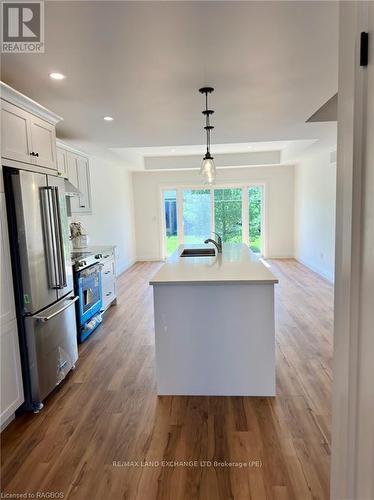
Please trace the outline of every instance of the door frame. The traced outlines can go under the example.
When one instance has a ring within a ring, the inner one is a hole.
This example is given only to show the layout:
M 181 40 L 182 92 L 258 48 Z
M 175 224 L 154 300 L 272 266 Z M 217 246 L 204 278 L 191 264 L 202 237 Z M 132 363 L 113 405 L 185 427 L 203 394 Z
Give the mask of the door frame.
M 367 403 L 371 392 L 367 390 L 361 401 L 358 395 L 365 384 L 359 377 L 362 361 L 362 353 L 365 348 L 363 333 L 369 333 L 362 330 L 363 305 L 367 308 L 366 297 L 361 294 L 364 273 L 369 273 L 362 256 L 364 238 L 370 238 L 368 215 L 364 208 L 363 198 L 365 194 L 365 174 L 369 169 L 369 165 L 366 161 L 365 152 L 369 138 L 366 128 L 366 112 L 369 108 L 368 88 L 367 84 L 368 68 L 360 67 L 360 32 L 370 32 L 371 48 L 373 48 L 374 25 L 374 10 L 372 10 L 371 24 L 369 28 L 369 2 L 348 2 L 340 2 L 339 85 L 338 123 L 337 176 L 335 286 L 333 388 L 331 491 L 331 499 L 363 498 L 362 491 L 366 496 L 369 489 L 373 490 L 372 475 L 367 473 L 363 482 L 360 467 L 363 463 L 367 469 L 373 463 L 374 453 L 369 447 L 372 443 L 359 446 L 359 433 L 363 408 Z M 373 53 L 369 54 L 371 70 L 373 72 Z M 370 369 L 366 368 L 366 378 Z M 371 89 L 371 100 L 374 93 Z

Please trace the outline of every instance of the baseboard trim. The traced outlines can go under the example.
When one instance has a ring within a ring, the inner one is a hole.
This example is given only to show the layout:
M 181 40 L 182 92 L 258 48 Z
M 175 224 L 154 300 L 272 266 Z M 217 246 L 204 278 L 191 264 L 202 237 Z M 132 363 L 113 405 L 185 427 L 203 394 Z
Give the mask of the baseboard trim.
M 127 263 L 121 266 L 122 267 L 117 267 L 117 271 L 116 276 L 117 278 L 127 271 L 127 270 L 137 262 L 137 259 L 135 258 L 133 259 L 132 259 Z
M 151 262 L 160 261 L 160 262 L 164 260 L 159 256 L 137 256 L 136 258 L 136 262 L 143 261 L 141 262 L 147 261 Z
M 325 271 L 321 269 L 298 257 L 295 257 L 296 260 L 303 265 L 320 276 L 328 281 L 329 283 L 334 284 L 334 279 L 333 274 Z
M 263 258 L 266 260 L 269 259 L 295 259 L 295 256 L 291 254 L 290 255 L 286 254 L 284 255 L 269 255 Z
M 12 414 L 2 422 L 0 428 L 0 432 L 4 432 L 3 431 L 15 418 L 15 413 Z

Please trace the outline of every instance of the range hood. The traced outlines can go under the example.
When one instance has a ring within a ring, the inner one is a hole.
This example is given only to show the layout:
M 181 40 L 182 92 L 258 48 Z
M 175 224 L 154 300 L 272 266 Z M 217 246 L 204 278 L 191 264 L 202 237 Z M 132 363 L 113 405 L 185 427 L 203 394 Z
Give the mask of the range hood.
M 81 193 L 69 180 L 65 179 L 65 195 L 68 196 L 72 197 L 73 196 L 80 196 L 81 194 Z

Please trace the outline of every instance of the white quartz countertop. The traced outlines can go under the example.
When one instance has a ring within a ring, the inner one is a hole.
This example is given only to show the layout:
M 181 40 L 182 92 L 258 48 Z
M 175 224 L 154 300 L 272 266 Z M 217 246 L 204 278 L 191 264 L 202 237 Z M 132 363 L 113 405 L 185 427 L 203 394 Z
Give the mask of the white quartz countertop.
M 108 253 L 112 254 L 115 250 L 116 246 L 112 245 L 98 245 L 94 246 L 89 246 L 88 245 L 87 250 L 93 253 Z
M 116 246 L 112 245 L 96 245 L 94 246 L 90 246 L 79 248 L 72 248 L 71 252 L 76 253 L 80 253 L 78 252 L 94 254 L 100 253 L 104 254 L 106 253 L 113 254 L 116 248 Z
M 206 257 L 179 257 L 185 248 L 216 248 L 212 245 L 180 245 L 176 251 L 170 256 L 162 267 L 156 274 L 150 282 L 151 285 L 188 284 L 274 284 L 279 282 L 266 265 L 261 261 L 257 255 L 250 251 L 247 245 L 243 244 L 224 244 L 222 254 Z

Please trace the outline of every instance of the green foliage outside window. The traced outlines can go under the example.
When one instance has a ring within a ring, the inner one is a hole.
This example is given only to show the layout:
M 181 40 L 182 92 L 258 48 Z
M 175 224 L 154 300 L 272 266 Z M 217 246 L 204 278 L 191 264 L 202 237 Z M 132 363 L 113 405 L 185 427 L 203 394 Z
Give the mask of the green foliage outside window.
M 255 252 L 261 252 L 261 237 L 262 215 L 261 211 L 262 207 L 262 187 L 258 186 L 254 186 L 249 188 L 248 192 L 249 198 L 249 245 L 251 250 Z
M 238 243 L 242 242 L 242 189 L 238 188 L 233 189 L 214 189 L 214 201 L 215 231 L 220 234 L 224 243 Z

